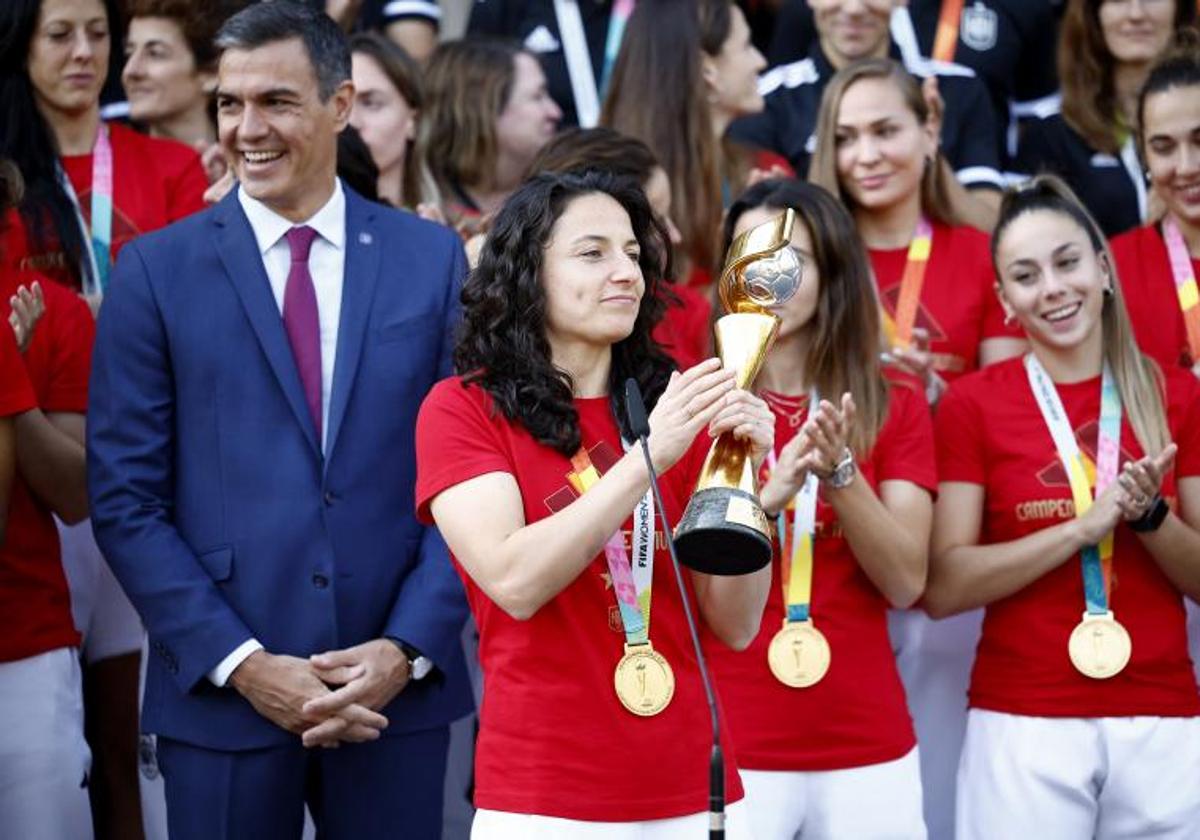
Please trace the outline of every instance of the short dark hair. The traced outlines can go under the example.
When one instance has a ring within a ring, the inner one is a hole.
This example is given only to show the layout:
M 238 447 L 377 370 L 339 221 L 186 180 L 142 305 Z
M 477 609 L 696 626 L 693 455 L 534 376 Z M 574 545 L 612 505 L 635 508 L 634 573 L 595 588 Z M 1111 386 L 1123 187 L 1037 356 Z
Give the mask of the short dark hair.
M 320 99 L 326 102 L 342 83 L 351 79 L 351 59 L 347 38 L 328 15 L 293 0 L 264 0 L 248 7 L 227 20 L 217 33 L 215 44 L 220 54 L 230 49 L 253 49 L 274 42 L 296 38 L 303 43 L 317 79 Z

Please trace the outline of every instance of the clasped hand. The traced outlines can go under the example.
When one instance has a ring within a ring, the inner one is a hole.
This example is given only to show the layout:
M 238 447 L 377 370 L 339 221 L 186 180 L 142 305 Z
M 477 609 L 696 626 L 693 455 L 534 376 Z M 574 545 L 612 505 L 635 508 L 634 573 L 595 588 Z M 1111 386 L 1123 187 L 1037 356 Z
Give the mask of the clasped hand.
M 1171 443 L 1155 456 L 1146 456 L 1135 461 L 1127 461 L 1123 466 L 1119 475 L 1099 496 L 1085 514 L 1077 520 L 1082 542 L 1086 545 L 1097 545 L 1122 519 L 1127 522 L 1135 521 L 1145 514 L 1161 491 L 1163 480 L 1173 467 L 1178 445 Z
M 388 639 L 377 639 L 349 648 L 315 655 L 307 659 L 258 651 L 246 659 L 231 675 L 230 684 L 249 701 L 258 713 L 282 728 L 300 736 L 306 747 L 336 747 L 341 742 L 362 742 L 376 740 L 389 722 L 379 711 L 403 690 L 408 681 L 409 665 L 403 652 Z
M 703 361 L 682 373 L 673 372 L 668 385 L 648 418 L 651 431 L 648 441 L 652 461 L 657 472 L 663 472 L 675 464 L 688 450 L 701 430 L 706 428 L 712 438 L 728 432 L 736 438 L 750 443 L 752 461 L 756 470 L 772 447 L 774 439 L 774 418 L 765 402 L 756 396 L 735 387 L 735 372 L 721 368 L 720 360 L 714 358 Z

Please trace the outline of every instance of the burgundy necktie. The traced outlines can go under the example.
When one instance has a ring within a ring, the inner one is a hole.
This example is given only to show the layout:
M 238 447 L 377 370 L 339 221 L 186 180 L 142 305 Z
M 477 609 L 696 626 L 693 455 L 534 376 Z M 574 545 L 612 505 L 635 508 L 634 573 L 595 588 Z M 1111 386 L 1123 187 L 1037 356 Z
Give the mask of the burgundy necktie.
M 291 262 L 284 295 L 283 314 L 284 325 L 314 425 L 319 446 L 322 438 L 322 370 L 318 306 L 308 262 L 311 246 L 317 234 L 313 227 L 294 227 L 285 234 L 291 250 Z

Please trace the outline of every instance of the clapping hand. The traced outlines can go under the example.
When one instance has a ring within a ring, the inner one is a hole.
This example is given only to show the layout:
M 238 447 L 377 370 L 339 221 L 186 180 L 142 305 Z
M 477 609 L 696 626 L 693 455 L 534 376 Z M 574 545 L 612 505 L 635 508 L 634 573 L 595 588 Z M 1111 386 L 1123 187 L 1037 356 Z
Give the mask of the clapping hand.
M 1136 461 L 1129 461 L 1125 463 L 1116 483 L 1120 489 L 1116 501 L 1122 518 L 1126 521 L 1135 521 L 1147 513 L 1154 501 L 1160 494 L 1164 478 L 1172 469 L 1178 448 L 1176 444 L 1172 443 L 1156 456 L 1146 456 Z
M 10 312 L 9 319 L 19 351 L 23 354 L 29 347 L 36 325 L 45 312 L 44 295 L 39 282 L 35 281 L 28 287 L 20 285 L 15 294 L 10 297 Z

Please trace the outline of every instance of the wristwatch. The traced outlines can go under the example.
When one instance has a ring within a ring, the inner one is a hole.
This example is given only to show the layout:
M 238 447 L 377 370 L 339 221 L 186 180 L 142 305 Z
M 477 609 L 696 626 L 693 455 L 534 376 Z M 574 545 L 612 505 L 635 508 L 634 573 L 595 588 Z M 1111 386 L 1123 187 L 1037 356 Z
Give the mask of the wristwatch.
M 852 483 L 857 472 L 857 467 L 853 452 L 848 447 L 843 450 L 842 458 L 828 475 L 821 477 L 822 482 L 831 489 L 843 489 Z
M 1162 524 L 1170 510 L 1169 506 L 1161 495 L 1156 495 L 1145 513 L 1139 518 L 1128 523 L 1131 530 L 1141 533 L 1155 532 Z
M 408 679 L 418 682 L 428 676 L 433 669 L 433 662 L 414 648 L 403 641 L 392 637 L 386 637 L 391 641 L 403 652 L 407 660 L 409 672 Z

